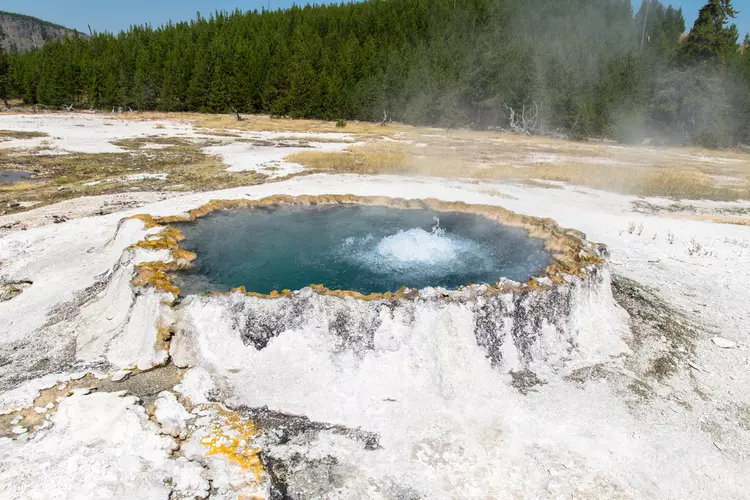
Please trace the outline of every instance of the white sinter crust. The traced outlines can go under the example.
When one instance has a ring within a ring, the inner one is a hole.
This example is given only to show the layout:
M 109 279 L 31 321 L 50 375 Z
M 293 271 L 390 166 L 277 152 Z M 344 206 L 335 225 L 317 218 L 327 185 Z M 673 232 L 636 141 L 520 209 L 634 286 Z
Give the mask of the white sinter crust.
M 142 195 L 144 206 L 53 225 L 46 216 L 73 203 L 0 217 L 0 226 L 19 220 L 29 223 L 28 230 L 3 229 L 0 238 L 0 280 L 32 283 L 0 306 L 0 498 L 204 498 L 271 497 L 282 489 L 301 498 L 744 498 L 750 490 L 747 451 L 750 447 L 750 279 L 750 228 L 669 215 L 672 200 L 644 199 L 566 186 L 548 188 L 385 176 L 316 175 L 257 186 L 160 198 Z M 277 194 L 316 195 L 329 193 L 445 200 L 505 207 L 518 213 L 555 219 L 560 226 L 577 228 L 611 249 L 610 262 L 555 288 L 497 294 L 467 290 L 464 297 L 443 298 L 438 290 L 424 290 L 417 299 L 366 301 L 305 290 L 296 296 L 271 300 L 238 293 L 190 298 L 175 306 L 173 294 L 130 284 L 137 263 L 168 257 L 166 252 L 129 248 L 156 230 L 135 219 L 121 224 L 122 218 L 144 213 L 157 217 L 185 213 L 213 200 L 258 199 Z M 67 141 L 79 151 L 104 151 L 101 138 L 86 139 L 86 128 L 61 130 L 69 125 L 57 115 L 50 123 L 51 148 Z M 169 349 L 175 363 L 190 367 L 177 385 L 157 386 Z M 750 210 L 750 203 L 694 202 L 695 210 Z M 77 200 L 75 210 L 93 212 L 110 196 Z M 45 129 L 43 118 L 12 118 L 30 130 Z M 182 124 L 165 122 L 167 134 L 179 134 Z M 89 370 L 105 380 L 80 376 Z M 632 314 L 629 319 L 614 298 Z

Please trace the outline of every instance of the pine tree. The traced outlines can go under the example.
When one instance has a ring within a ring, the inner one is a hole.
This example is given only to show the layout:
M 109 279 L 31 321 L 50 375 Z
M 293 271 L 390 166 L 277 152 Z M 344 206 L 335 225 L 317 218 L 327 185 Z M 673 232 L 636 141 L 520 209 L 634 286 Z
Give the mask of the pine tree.
M 681 48 L 682 54 L 691 61 L 704 61 L 722 59 L 736 51 L 737 47 L 738 33 L 736 25 L 728 25 L 729 20 L 734 18 L 738 12 L 731 6 L 731 0 L 709 0 L 707 4 L 699 10 L 699 14 L 687 38 Z
M 156 102 L 156 96 L 152 73 L 152 64 L 149 57 L 148 51 L 143 47 L 137 54 L 133 85 L 133 90 L 132 99 L 137 109 L 144 110 L 151 110 L 155 108 Z
M 9 107 L 8 100 L 8 91 L 10 84 L 10 67 L 9 58 L 7 53 L 1 45 L 0 48 L 0 99 L 2 99 L 3 103 L 6 108 Z

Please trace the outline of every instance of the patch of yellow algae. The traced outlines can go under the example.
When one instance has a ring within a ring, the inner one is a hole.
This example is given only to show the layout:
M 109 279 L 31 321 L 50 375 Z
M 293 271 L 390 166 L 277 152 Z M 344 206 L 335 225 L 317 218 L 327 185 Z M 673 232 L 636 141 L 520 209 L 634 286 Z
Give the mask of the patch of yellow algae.
M 260 459 L 260 450 L 251 446 L 253 441 L 259 433 L 257 426 L 237 412 L 228 410 L 218 404 L 213 404 L 216 415 L 209 426 L 207 435 L 199 441 L 207 448 L 206 456 L 219 455 L 226 457 L 229 461 L 238 465 L 244 470 L 252 473 L 257 483 L 260 484 L 262 476 L 265 470 Z
M 178 244 L 185 238 L 179 230 L 166 224 L 178 222 L 190 222 L 218 210 L 264 207 L 276 205 L 319 206 L 332 205 L 351 205 L 382 206 L 401 209 L 428 209 L 437 211 L 465 213 L 481 216 L 501 224 L 524 229 L 530 237 L 544 240 L 545 247 L 552 255 L 553 261 L 539 278 L 546 277 L 555 285 L 565 283 L 565 275 L 584 275 L 589 265 L 601 266 L 605 263 L 596 247 L 606 247 L 587 242 L 585 234 L 579 231 L 560 227 L 553 219 L 524 216 L 498 206 L 443 201 L 432 198 L 411 200 L 381 196 L 359 196 L 347 194 L 343 195 L 275 195 L 260 199 L 213 200 L 184 214 L 157 218 L 146 214 L 131 217 L 142 221 L 148 228 L 162 226 L 162 231 L 133 246 L 133 247 L 170 251 L 174 262 L 142 264 L 133 284 L 137 286 L 151 286 L 176 294 L 180 291 L 172 285 L 167 272 L 187 268 L 196 257 L 193 253 L 180 249 Z M 330 290 L 321 285 L 310 285 L 319 293 L 340 297 L 351 297 L 362 300 L 389 300 L 411 297 L 414 293 L 403 288 L 395 292 L 364 294 L 349 290 Z M 499 293 L 511 292 L 523 288 L 547 288 L 551 285 L 540 283 L 535 277 L 521 285 L 492 285 L 489 290 Z M 291 294 L 287 289 L 281 292 L 273 291 L 268 294 L 251 293 L 240 287 L 228 293 L 239 291 L 248 295 L 261 298 L 277 298 Z
M 155 220 L 153 216 L 146 214 L 138 214 L 122 219 L 119 224 L 120 226 L 125 222 L 131 220 L 137 220 L 141 221 L 146 229 L 158 226 L 159 225 Z
M 133 248 L 141 248 L 151 250 L 173 250 L 179 248 L 179 243 L 184 240 L 184 236 L 180 230 L 172 226 L 167 226 L 158 233 L 149 236 L 144 240 L 132 245 Z
M 163 227 L 159 232 L 149 235 L 143 240 L 130 246 L 130 250 L 141 249 L 156 251 L 165 250 L 170 252 L 170 262 L 156 261 L 139 264 L 136 269 L 136 273 L 131 281 L 132 285 L 142 287 L 151 286 L 162 292 L 171 293 L 176 297 L 179 293 L 179 289 L 173 285 L 168 272 L 175 271 L 189 266 L 192 261 L 196 259 L 196 254 L 180 248 L 179 243 L 184 240 L 184 236 L 180 230 L 173 226 L 161 226 L 151 215 L 136 215 L 123 220 L 137 219 L 141 221 L 146 229 L 157 227 Z
M 157 333 L 156 338 L 154 345 L 155 350 L 158 351 L 163 350 L 169 352 L 170 342 L 173 332 L 171 326 L 164 323 L 163 321 L 159 320 L 156 326 Z
M 173 294 L 178 297 L 180 289 L 172 284 L 171 279 L 167 272 L 178 269 L 166 263 L 165 262 L 148 262 L 138 265 L 136 272 L 131 281 L 132 285 L 138 287 L 152 287 L 159 291 Z

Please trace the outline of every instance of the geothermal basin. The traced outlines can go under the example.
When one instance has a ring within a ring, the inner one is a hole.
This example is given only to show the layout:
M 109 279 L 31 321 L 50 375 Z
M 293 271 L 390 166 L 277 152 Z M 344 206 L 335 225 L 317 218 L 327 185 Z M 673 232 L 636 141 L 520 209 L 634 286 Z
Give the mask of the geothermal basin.
M 132 283 L 135 287 L 155 288 L 160 295 L 139 295 L 142 307 L 160 310 L 158 332 L 172 331 L 170 354 L 177 366 L 192 366 L 227 356 L 219 352 L 230 348 L 232 356 L 255 356 L 281 338 L 291 343 L 299 334 L 332 342 L 337 348 L 360 357 L 389 345 L 403 332 L 446 330 L 468 334 L 493 367 L 502 370 L 570 366 L 600 358 L 602 345 L 618 339 L 597 332 L 615 316 L 603 246 L 589 242 L 581 232 L 559 227 L 554 221 L 520 215 L 496 206 L 472 205 L 434 200 L 412 200 L 346 195 L 292 196 L 278 195 L 258 200 L 218 200 L 179 215 L 158 218 L 140 217 L 154 228 L 146 240 L 134 246 L 136 251 L 158 252 L 158 262 L 141 256 Z
M 220 401 L 252 427 L 252 447 L 261 458 L 249 481 L 294 493 L 295 498 L 328 498 L 333 474 L 346 482 L 347 498 L 368 498 L 371 486 L 389 493 L 382 498 L 437 498 L 454 487 L 443 483 L 454 471 L 453 453 L 466 466 L 465 481 L 485 481 L 485 460 L 501 471 L 506 432 L 497 432 L 496 420 L 520 394 L 530 393 L 549 381 L 621 355 L 626 322 L 612 298 L 604 246 L 587 241 L 582 232 L 559 227 L 553 220 L 523 216 L 497 206 L 425 199 L 416 200 L 343 194 L 324 194 L 215 200 L 182 213 L 136 216 L 122 221 L 120 230 L 145 229 L 144 239 L 127 248 L 101 297 L 131 300 L 125 317 L 97 313 L 97 330 L 110 328 L 115 319 L 122 326 L 107 355 L 111 364 L 128 368 L 134 357 L 141 372 L 168 361 L 187 372 L 183 385 L 200 418 Z M 402 474 L 406 466 L 420 474 Z M 190 441 L 180 448 L 190 454 Z
M 545 250 L 543 239 L 531 238 L 525 230 L 501 224 L 480 215 L 430 210 L 413 210 L 376 206 L 307 206 L 282 205 L 266 207 L 218 211 L 192 222 L 176 225 L 185 237 L 181 247 L 198 255 L 191 269 L 178 273 L 175 280 L 184 295 L 216 291 L 226 291 L 242 286 L 248 291 L 266 294 L 274 290 L 299 290 L 311 284 L 318 284 L 333 290 L 349 290 L 363 294 L 395 292 L 404 286 L 413 289 L 437 287 L 453 290 L 469 283 L 496 284 L 502 277 L 522 283 L 541 273 L 551 262 L 551 254 Z

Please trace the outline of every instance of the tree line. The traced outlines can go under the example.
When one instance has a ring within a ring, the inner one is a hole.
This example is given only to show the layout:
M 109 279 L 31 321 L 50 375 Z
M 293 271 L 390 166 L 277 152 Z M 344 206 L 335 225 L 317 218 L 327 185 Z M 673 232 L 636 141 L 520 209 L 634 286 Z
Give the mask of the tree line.
M 0 55 L 0 92 L 28 103 L 57 107 L 64 105 L 101 109 L 118 108 L 143 110 L 266 113 L 282 116 L 334 119 L 380 120 L 386 118 L 413 124 L 451 127 L 506 128 L 520 124 L 534 131 L 558 132 L 575 137 L 597 137 L 639 142 L 648 137 L 673 143 L 697 143 L 715 147 L 750 141 L 750 50 L 743 51 L 732 19 L 737 13 L 729 0 L 708 0 L 687 36 L 682 11 L 653 0 L 643 1 L 636 11 L 629 0 L 368 0 L 363 2 L 300 7 L 274 11 L 222 12 L 157 27 L 135 26 L 118 34 L 96 33 L 90 38 L 72 36 L 30 52 Z

